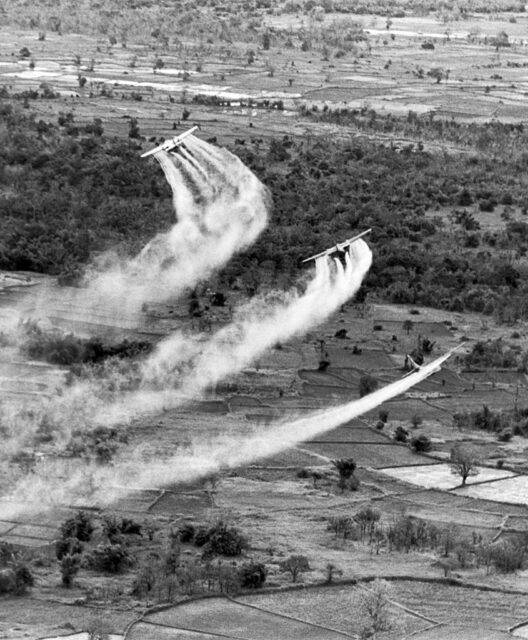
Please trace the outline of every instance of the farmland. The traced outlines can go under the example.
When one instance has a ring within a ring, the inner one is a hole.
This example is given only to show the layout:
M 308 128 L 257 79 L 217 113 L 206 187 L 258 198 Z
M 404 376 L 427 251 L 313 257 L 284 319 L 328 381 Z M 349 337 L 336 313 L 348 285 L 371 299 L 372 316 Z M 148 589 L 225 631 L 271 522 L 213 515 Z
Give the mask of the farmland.
M 0 542 L 34 578 L 16 595 L 0 595 L 0 637 L 49 638 L 84 631 L 127 638 L 356 638 L 372 630 L 364 604 L 381 592 L 386 623 L 376 630 L 378 638 L 505 638 L 526 633 L 528 582 L 526 533 L 528 529 L 527 350 L 526 102 L 528 57 L 527 13 L 516 3 L 473 3 L 473 10 L 424 8 L 420 2 L 399 2 L 391 15 L 377 5 L 337 3 L 226 3 L 227 9 L 206 2 L 174 12 L 167 6 L 96 10 L 87 3 L 59 3 L 55 12 L 5 0 L 0 35 L 0 225 L 0 338 L 1 433 L 7 435 L 12 403 L 25 409 L 22 423 L 41 420 L 34 440 L 20 439 L 15 450 L 3 451 L 0 475 Z M 138 155 L 197 123 L 200 138 L 235 152 L 270 190 L 275 205 L 262 236 L 191 293 L 146 302 L 129 313 L 121 298 L 106 306 L 80 286 L 84 271 L 138 252 L 154 235 L 167 232 L 175 220 L 170 191 L 157 164 Z M 93 385 L 110 406 L 123 387 L 132 402 L 138 365 L 169 336 L 180 333 L 203 352 L 253 295 L 272 308 L 274 292 L 304 287 L 310 276 L 300 260 L 370 226 L 373 264 L 359 295 L 319 324 L 299 331 L 199 393 L 87 435 L 91 404 L 79 410 L 61 432 L 42 409 L 79 384 Z M 406 355 L 422 353 L 426 361 L 458 347 L 443 368 L 402 395 L 333 429 L 325 428 L 325 411 L 360 397 L 363 384 L 382 387 L 404 376 Z M 103 492 L 69 482 L 85 470 L 109 481 Z M 207 329 L 197 327 L 188 309 L 193 299 L 212 308 Z M 312 416 L 321 424 L 314 438 L 294 432 L 295 418 Z M 226 453 L 214 474 L 184 466 L 193 459 L 206 466 L 216 450 Z M 457 449 L 472 453 L 467 478 L 452 460 Z M 279 421 L 292 426 L 291 436 L 272 444 Z M 349 477 L 340 475 L 338 461 L 356 463 Z M 91 531 L 82 539 L 69 536 L 82 526 Z M 210 302 L 218 291 L 227 299 L 216 307 Z M 12 326 L 15 308 L 27 323 Z M 292 573 L 290 558 L 298 558 L 299 574 Z M 167 476 L 147 472 L 162 464 Z M 268 439 L 272 454 L 258 448 Z

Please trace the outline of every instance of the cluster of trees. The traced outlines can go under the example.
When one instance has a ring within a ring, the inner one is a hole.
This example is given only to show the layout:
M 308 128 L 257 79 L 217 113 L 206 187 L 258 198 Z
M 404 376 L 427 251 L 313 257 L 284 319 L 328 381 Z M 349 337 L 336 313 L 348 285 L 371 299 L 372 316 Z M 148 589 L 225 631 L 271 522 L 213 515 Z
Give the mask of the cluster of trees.
M 484 404 L 480 410 L 472 411 L 464 411 L 455 413 L 453 417 L 454 426 L 460 429 L 479 429 L 497 434 L 499 440 L 505 442 L 511 440 L 513 435 L 517 435 L 528 436 L 528 409 L 516 407 L 511 410 L 494 411 Z
M 34 578 L 32 573 L 26 560 L 21 552 L 9 543 L 0 541 L 0 594 L 23 595 L 34 585 Z
M 92 517 L 85 512 L 80 511 L 72 517 L 63 522 L 60 527 L 60 536 L 56 542 L 55 550 L 61 571 L 62 583 L 65 587 L 71 587 L 74 578 L 82 567 L 112 574 L 118 573 L 131 566 L 135 563 L 135 559 L 128 551 L 126 537 L 132 535 L 142 535 L 141 526 L 132 520 L 124 517 L 119 521 L 115 518 L 106 516 L 102 519 L 101 530 L 106 540 L 86 550 L 85 547 L 92 539 L 95 529 Z
M 476 342 L 469 353 L 465 355 L 464 360 L 465 366 L 471 369 L 486 367 L 484 368 L 515 369 L 520 372 L 524 373 L 528 373 L 528 353 L 522 351 L 520 345 L 510 345 L 504 342 L 502 338 L 492 340 Z
M 509 123 L 498 121 L 491 121 L 483 123 L 466 123 L 455 120 L 438 117 L 431 113 L 419 114 L 411 110 L 405 118 L 390 114 L 380 113 L 370 107 L 354 108 L 341 107 L 331 108 L 326 104 L 321 109 L 316 105 L 309 107 L 303 103 L 298 107 L 302 115 L 318 122 L 326 122 L 351 127 L 356 131 L 383 136 L 390 135 L 415 141 L 402 148 L 407 151 L 422 150 L 424 142 L 438 142 L 475 150 L 479 152 L 502 155 L 507 151 L 519 158 L 525 157 L 524 147 L 520 146 L 528 135 L 524 123 Z M 441 69 L 432 69 L 430 75 L 438 81 L 438 74 L 444 75 Z M 424 69 L 418 69 L 415 73 L 417 77 L 424 78 Z
M 132 358 L 149 353 L 153 347 L 152 343 L 148 341 L 124 340 L 118 343 L 110 344 L 97 337 L 93 337 L 86 339 L 58 330 L 44 330 L 36 323 L 32 321 L 26 321 L 22 326 L 24 337 L 21 347 L 22 352 L 31 359 L 40 360 L 53 364 L 66 366 L 84 364 L 98 364 L 109 358 Z
M 66 452 L 75 457 L 91 458 L 102 464 L 109 464 L 118 450 L 120 444 L 128 442 L 128 436 L 126 431 L 116 428 L 110 427 L 99 426 L 91 430 L 74 430 L 69 441 L 64 448 Z
M 485 567 L 488 574 L 494 566 L 497 572 L 507 573 L 522 569 L 525 565 L 528 557 L 528 537 L 520 535 L 509 536 L 494 542 L 485 542 L 482 536 L 474 532 L 469 538 L 463 537 L 454 525 L 441 527 L 412 516 L 402 515 L 387 523 L 382 522 L 381 513 L 370 506 L 366 506 L 354 514 L 331 517 L 327 519 L 327 529 L 333 532 L 336 538 L 360 542 L 368 546 L 372 553 L 379 554 L 382 549 L 389 553 L 434 552 L 438 554 L 439 559 L 436 563 L 447 575 L 456 568 Z
M 170 534 L 167 548 L 159 552 L 150 553 L 140 566 L 135 578 L 134 593 L 140 597 L 161 602 L 169 601 L 181 594 L 213 593 L 217 592 L 232 594 L 236 593 L 241 589 L 261 588 L 267 579 L 267 570 L 264 564 L 250 559 L 239 563 L 232 559 L 239 557 L 247 547 L 247 540 L 236 527 L 229 526 L 221 520 L 211 526 L 196 526 L 188 522 Z M 200 555 L 182 554 L 182 545 L 191 544 L 203 550 Z
M 352 3 L 348 0 L 288 0 L 284 6 L 284 11 L 290 13 L 296 13 L 300 11 L 312 11 L 315 7 L 319 7 L 326 13 L 335 12 L 386 16 L 390 18 L 404 17 L 408 15 L 425 15 L 438 12 L 439 4 L 433 0 L 393 0 L 389 3 L 383 0 L 356 0 Z M 525 3 L 520 0 L 486 2 L 486 0 L 448 0 L 441 3 L 442 14 L 462 19 L 472 13 L 525 12 Z
M 481 134 L 492 140 L 510 141 L 494 151 L 495 158 L 464 154 L 442 157 L 422 151 L 401 151 L 366 139 L 273 139 L 266 147 L 257 139 L 236 147 L 236 152 L 272 191 L 275 205 L 270 226 L 247 251 L 234 257 L 219 276 L 224 286 L 244 286 L 250 293 L 263 280 L 272 278 L 286 285 L 294 280 L 302 267 L 302 259 L 363 228 L 373 227 L 369 240 L 377 255 L 365 284 L 365 291 L 398 303 L 422 304 L 457 311 L 467 310 L 497 315 L 501 320 L 514 320 L 528 315 L 528 286 L 512 256 L 513 251 L 520 261 L 528 252 L 528 223 L 509 220 L 504 231 L 481 232 L 475 207 L 516 206 L 528 212 L 523 178 L 528 156 L 523 150 L 527 141 L 522 125 L 464 125 L 415 117 L 408 119 L 410 126 L 440 127 L 448 131 L 466 127 L 473 144 Z M 0 268 L 34 270 L 49 273 L 74 274 L 96 252 L 113 245 L 129 253 L 137 250 L 158 231 L 166 230 L 174 219 L 169 188 L 157 165 L 140 160 L 136 143 L 91 134 L 75 140 L 59 127 L 49 125 L 44 133 L 35 118 L 4 105 L 0 110 L 0 117 L 5 126 L 0 133 L 0 222 L 3 234 L 0 240 Z M 448 229 L 440 218 L 425 212 L 452 206 L 454 227 Z M 403 120 L 375 117 L 366 113 L 356 118 L 373 126 L 380 120 L 399 126 Z M 464 254 L 453 256 L 452 245 L 464 246 Z
M 239 556 L 248 546 L 248 542 L 236 527 L 231 527 L 221 520 L 210 527 L 203 526 L 197 527 L 190 523 L 186 523 L 180 528 L 176 534 L 177 539 L 182 543 L 191 543 L 198 547 L 202 548 L 202 555 L 207 556 L 221 555 L 228 556 Z
M 138 144 L 91 134 L 78 139 L 70 137 L 64 127 L 39 121 L 31 114 L 14 109 L 11 104 L 0 104 L 0 221 L 2 232 L 0 243 L 0 268 L 31 270 L 54 274 L 69 273 L 87 261 L 94 252 L 118 245 L 125 250 L 137 251 L 157 232 L 166 229 L 174 219 L 169 186 L 155 164 L 138 160 Z

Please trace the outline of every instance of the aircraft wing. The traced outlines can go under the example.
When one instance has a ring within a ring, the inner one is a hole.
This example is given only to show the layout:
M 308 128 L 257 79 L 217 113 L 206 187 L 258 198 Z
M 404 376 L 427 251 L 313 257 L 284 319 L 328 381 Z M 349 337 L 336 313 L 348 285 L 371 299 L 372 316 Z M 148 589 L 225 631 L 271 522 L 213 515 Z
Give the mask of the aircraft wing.
M 157 147 L 142 154 L 141 155 L 142 158 L 152 155 L 162 150 L 169 151 L 173 149 L 178 147 L 184 140 L 184 139 L 190 135 L 200 127 L 194 125 L 192 128 L 185 132 L 168 140 L 167 140 Z
M 314 255 L 302 261 L 303 263 L 323 257 L 329 255 L 338 251 L 342 251 L 353 243 L 367 234 L 371 232 L 371 229 L 367 229 L 367 230 L 358 235 L 348 239 L 341 243 L 339 243 L 333 247 L 329 249 Z

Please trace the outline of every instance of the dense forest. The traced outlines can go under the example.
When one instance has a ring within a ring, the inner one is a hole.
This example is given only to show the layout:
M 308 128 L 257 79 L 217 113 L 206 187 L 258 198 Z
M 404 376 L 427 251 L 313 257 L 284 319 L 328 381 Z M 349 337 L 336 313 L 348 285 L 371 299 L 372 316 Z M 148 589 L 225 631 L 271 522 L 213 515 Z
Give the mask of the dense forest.
M 233 149 L 272 191 L 274 205 L 269 227 L 249 250 L 233 258 L 219 276 L 225 286 L 243 286 L 252 292 L 262 281 L 293 282 L 303 270 L 302 259 L 370 226 L 373 230 L 370 240 L 376 256 L 365 287 L 369 295 L 394 302 L 422 304 L 454 310 L 482 311 L 506 321 L 528 316 L 525 254 L 528 249 L 528 202 L 526 197 L 528 156 L 525 152 L 511 153 L 510 145 L 492 149 L 493 153 L 431 153 L 418 144 L 398 148 L 363 137 L 351 136 L 347 139 L 319 138 L 296 140 L 287 137 L 266 143 L 249 139 Z M 38 121 L 26 110 L 18 110 L 6 101 L 0 104 L 0 268 L 24 269 L 56 274 L 77 273 L 95 252 L 117 246 L 122 252 L 134 252 L 159 230 L 166 229 L 174 219 L 169 189 L 156 163 L 141 159 L 138 139 L 108 139 L 98 122 L 78 129 L 68 116 L 59 118 L 60 124 Z M 501 125 L 503 138 L 521 140 L 525 131 Z M 478 216 L 495 212 L 496 228 L 482 229 Z M 472 136 L 490 135 L 484 125 L 481 131 L 472 130 Z

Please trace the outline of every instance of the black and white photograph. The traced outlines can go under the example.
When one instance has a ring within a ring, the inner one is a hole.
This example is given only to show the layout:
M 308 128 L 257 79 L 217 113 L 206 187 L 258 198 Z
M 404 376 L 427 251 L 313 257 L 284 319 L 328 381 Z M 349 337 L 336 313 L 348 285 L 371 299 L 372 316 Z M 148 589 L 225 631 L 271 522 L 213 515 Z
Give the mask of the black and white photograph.
M 0 640 L 528 640 L 528 4 L 520 0 L 0 0 Z

